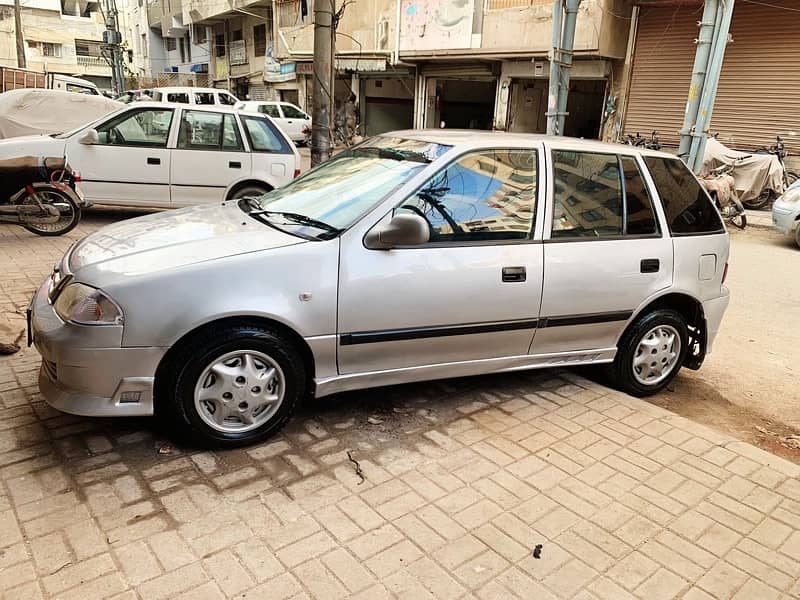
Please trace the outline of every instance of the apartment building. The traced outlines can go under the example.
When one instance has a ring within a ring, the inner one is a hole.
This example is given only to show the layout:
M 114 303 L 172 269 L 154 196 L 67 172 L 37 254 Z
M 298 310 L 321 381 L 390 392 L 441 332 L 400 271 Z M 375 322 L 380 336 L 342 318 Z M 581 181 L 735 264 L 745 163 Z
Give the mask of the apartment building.
M 103 89 L 111 89 L 111 68 L 101 53 L 102 33 L 105 28 L 98 2 L 85 0 L 26 0 L 22 5 L 21 16 L 27 67 L 34 70 L 78 76 L 93 82 Z M 13 0 L 0 0 L 0 64 L 16 66 L 17 62 L 13 10 Z

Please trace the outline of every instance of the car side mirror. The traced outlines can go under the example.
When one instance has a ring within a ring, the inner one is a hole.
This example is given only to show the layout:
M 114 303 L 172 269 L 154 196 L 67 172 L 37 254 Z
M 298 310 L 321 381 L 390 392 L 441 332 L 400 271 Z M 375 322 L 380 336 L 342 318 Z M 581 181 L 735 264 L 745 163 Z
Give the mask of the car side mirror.
M 88 129 L 78 140 L 79 143 L 85 145 L 94 145 L 99 143 L 99 135 L 96 129 Z
M 397 213 L 386 223 L 379 224 L 369 231 L 364 240 L 366 248 L 377 250 L 387 250 L 399 246 L 412 246 L 426 244 L 430 239 L 430 229 L 427 221 L 420 216 L 412 213 Z

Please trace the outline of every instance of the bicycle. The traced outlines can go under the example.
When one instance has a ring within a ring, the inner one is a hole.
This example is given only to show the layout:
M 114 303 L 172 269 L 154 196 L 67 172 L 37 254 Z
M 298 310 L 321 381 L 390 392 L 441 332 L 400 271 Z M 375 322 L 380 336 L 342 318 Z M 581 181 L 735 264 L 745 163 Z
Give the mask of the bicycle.
M 784 141 L 780 136 L 776 136 L 776 143 L 769 147 L 763 146 L 756 150 L 756 154 L 771 154 L 777 157 L 782 167 L 782 174 L 784 189 L 788 188 L 795 181 L 800 178 L 800 174 L 794 171 L 786 169 L 784 160 L 787 155 Z M 780 195 L 777 191 L 767 188 L 762 191 L 757 198 L 743 202 L 747 208 L 756 209 L 760 209 L 772 203 Z
M 635 136 L 631 134 L 626 134 L 625 140 L 624 144 L 649 149 L 659 150 L 663 149 L 656 131 L 652 131 L 650 138 L 648 139 L 642 136 L 637 132 Z

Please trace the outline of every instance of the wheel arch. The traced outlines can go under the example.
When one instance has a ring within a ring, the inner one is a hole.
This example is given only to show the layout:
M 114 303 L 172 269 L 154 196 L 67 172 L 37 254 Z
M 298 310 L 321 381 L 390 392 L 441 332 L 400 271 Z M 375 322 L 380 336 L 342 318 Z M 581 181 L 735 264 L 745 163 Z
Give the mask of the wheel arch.
M 310 347 L 303 337 L 293 329 L 284 323 L 267 317 L 246 315 L 236 315 L 223 317 L 203 323 L 181 336 L 168 350 L 160 360 L 155 373 L 154 388 L 155 398 L 163 396 L 159 392 L 166 379 L 165 375 L 175 356 L 179 355 L 183 349 L 192 345 L 197 338 L 209 330 L 218 327 L 247 325 L 270 328 L 285 336 L 293 344 L 300 354 L 306 369 L 306 392 L 314 393 L 315 361 L 314 355 Z
M 274 190 L 276 186 L 273 185 L 268 182 L 261 180 L 252 178 L 248 178 L 237 182 L 228 188 L 225 195 L 225 199 L 228 200 L 237 192 L 242 189 L 249 186 L 257 186 L 266 189 L 268 192 Z
M 707 344 L 707 325 L 702 302 L 689 294 L 682 292 L 670 292 L 661 296 L 651 299 L 636 311 L 617 340 L 619 342 L 641 316 L 658 309 L 671 309 L 676 311 L 684 317 L 689 331 L 689 350 L 686 355 L 683 365 L 694 370 L 699 369 L 702 364 L 706 354 Z

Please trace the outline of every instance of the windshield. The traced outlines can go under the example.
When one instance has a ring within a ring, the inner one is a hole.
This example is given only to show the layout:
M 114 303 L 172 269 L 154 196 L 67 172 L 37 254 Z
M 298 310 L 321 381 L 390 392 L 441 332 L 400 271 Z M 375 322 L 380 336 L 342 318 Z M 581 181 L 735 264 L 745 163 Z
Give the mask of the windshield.
M 376 137 L 340 154 L 285 186 L 241 205 L 251 215 L 267 218 L 270 223 L 297 235 L 317 239 L 330 239 L 351 225 L 394 190 L 408 181 L 451 147 L 423 141 L 384 137 Z

